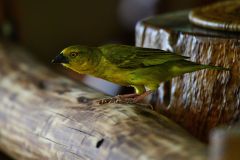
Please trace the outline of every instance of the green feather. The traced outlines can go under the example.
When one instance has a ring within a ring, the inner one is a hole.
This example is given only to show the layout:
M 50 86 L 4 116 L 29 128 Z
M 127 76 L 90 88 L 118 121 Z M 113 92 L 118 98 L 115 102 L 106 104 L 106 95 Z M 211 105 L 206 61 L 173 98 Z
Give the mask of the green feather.
M 143 48 L 131 46 L 123 45 L 119 45 L 114 44 L 110 45 L 106 45 L 99 47 L 103 54 L 104 58 L 105 58 L 111 63 L 121 68 L 136 68 L 147 67 L 161 64 L 170 61 L 174 61 L 179 60 L 188 59 L 189 57 L 182 56 L 180 55 L 165 51 L 157 49 Z

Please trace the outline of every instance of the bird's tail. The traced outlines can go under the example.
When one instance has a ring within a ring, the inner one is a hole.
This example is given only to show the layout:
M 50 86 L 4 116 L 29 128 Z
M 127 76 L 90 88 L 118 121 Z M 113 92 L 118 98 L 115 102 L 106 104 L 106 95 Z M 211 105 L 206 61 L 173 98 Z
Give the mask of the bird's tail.
M 227 68 L 219 66 L 206 65 L 198 64 L 196 67 L 200 69 L 207 69 L 218 70 L 222 70 L 229 71 L 230 69 L 231 68 Z
M 228 71 L 231 69 L 219 66 L 206 65 L 200 64 L 194 62 L 183 60 L 177 62 L 180 62 L 176 64 L 175 64 L 173 68 L 172 67 L 174 74 L 178 75 L 182 74 L 196 71 L 204 69 L 219 70 L 223 70 Z

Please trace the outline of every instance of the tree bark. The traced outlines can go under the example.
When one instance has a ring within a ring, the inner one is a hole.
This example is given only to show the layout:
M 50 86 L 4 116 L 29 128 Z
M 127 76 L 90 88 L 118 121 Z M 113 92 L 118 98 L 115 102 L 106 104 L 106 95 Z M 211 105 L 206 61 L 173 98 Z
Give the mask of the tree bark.
M 188 11 L 184 11 L 150 18 L 139 22 L 136 28 L 136 45 L 151 48 L 157 48 L 172 51 L 187 56 L 189 56 L 191 61 L 207 64 L 231 68 L 231 71 L 204 70 L 186 74 L 172 79 L 170 82 L 162 83 L 157 93 L 154 98 L 155 109 L 183 126 L 194 135 L 204 140 L 207 140 L 209 131 L 216 126 L 224 124 L 229 124 L 239 118 L 240 98 L 240 61 L 239 63 L 240 55 L 240 34 L 235 32 L 222 32 L 201 28 L 191 25 L 188 19 Z
M 206 146 L 202 144 L 173 122 L 165 117 L 141 106 L 136 105 L 118 104 L 110 104 L 100 105 L 93 101 L 97 98 L 102 98 L 104 95 L 81 84 L 76 83 L 53 72 L 48 68 L 44 67 L 25 54 L 25 51 L 17 47 L 10 45 L 0 45 L 0 117 L 0 147 L 2 151 L 17 159 L 52 159 L 92 159 L 103 160 L 107 159 L 111 160 L 153 159 L 190 160 L 202 160 L 206 159 Z

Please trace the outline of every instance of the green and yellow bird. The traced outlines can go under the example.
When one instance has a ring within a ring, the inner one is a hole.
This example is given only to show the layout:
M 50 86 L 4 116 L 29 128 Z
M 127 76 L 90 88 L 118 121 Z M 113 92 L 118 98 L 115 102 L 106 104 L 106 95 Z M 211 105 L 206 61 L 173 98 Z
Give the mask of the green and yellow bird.
M 64 66 L 68 68 L 81 74 L 87 74 L 110 81 L 117 84 L 124 86 L 130 86 L 134 87 L 136 92 L 135 94 L 124 95 L 117 97 L 124 101 L 126 100 L 134 102 L 140 101 L 146 96 L 159 87 L 159 83 L 165 81 L 169 80 L 174 77 L 187 73 L 203 69 L 207 69 L 228 70 L 228 69 L 222 67 L 198 64 L 187 60 L 190 57 L 183 56 L 167 51 L 156 49 L 144 48 L 125 45 L 114 44 L 111 44 L 98 47 L 90 47 L 78 45 L 72 46 L 66 48 L 58 55 L 51 61 L 54 63 L 60 63 Z M 145 88 L 150 89 L 147 92 Z

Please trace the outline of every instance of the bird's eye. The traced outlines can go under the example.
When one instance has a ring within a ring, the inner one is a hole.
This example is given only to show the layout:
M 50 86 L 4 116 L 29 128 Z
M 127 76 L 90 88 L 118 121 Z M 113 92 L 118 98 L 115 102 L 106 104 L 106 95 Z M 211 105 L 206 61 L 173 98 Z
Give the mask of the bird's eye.
M 77 54 L 76 52 L 72 52 L 71 54 L 70 52 L 70 56 L 74 58 L 75 56 L 76 58 Z

